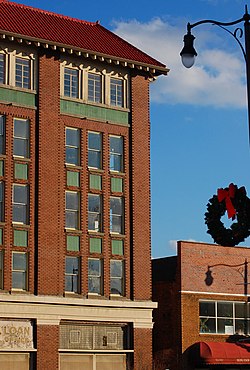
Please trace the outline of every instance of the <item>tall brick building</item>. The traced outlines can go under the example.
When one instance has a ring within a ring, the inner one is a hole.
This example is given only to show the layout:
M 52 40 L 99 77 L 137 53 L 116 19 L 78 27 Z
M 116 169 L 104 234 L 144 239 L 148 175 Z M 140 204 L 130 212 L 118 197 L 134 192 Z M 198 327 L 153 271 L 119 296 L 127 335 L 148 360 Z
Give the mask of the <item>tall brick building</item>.
M 156 76 L 169 72 L 164 65 L 129 44 L 100 25 L 75 19 L 7 1 L 0 0 L 0 366 L 1 370 L 69 370 L 123 370 L 127 369 L 152 370 L 152 312 L 156 305 L 152 302 L 151 285 L 150 213 L 150 153 L 149 84 Z
M 154 358 L 157 370 L 250 370 L 250 342 L 249 337 L 250 333 L 249 272 L 250 248 L 240 247 L 227 247 L 202 243 L 188 242 L 178 242 L 178 255 L 159 259 L 153 260 L 153 299 L 158 302 L 158 308 L 154 313 Z

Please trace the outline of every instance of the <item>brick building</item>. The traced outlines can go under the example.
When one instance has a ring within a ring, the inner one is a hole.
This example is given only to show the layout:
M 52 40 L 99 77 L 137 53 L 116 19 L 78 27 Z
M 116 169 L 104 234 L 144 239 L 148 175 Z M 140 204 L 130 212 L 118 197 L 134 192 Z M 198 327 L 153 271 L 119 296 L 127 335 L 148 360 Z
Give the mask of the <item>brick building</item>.
M 73 369 L 99 370 L 152 369 L 152 312 L 156 305 L 152 301 L 150 231 L 150 154 L 149 83 L 158 76 L 169 72 L 165 66 L 96 23 L 86 22 L 8 1 L 0 0 L 0 366 L 1 370 L 64 370 Z
M 203 370 L 207 369 L 214 370 L 233 370 L 250 369 L 250 342 L 248 338 L 250 333 L 250 315 L 248 299 L 249 283 L 249 274 L 250 248 L 240 247 L 226 247 L 215 245 L 191 242 L 178 242 L 178 256 L 162 258 L 153 260 L 153 300 L 158 301 L 158 308 L 154 313 L 153 344 L 155 368 L 159 370 Z

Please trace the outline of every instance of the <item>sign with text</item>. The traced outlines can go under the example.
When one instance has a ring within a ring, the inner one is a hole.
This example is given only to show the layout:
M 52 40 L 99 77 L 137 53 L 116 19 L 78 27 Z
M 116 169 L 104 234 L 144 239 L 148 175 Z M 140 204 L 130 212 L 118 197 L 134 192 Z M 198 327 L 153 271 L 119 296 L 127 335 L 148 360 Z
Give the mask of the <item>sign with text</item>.
M 0 320 L 0 349 L 25 349 L 30 350 L 28 349 L 33 349 L 33 329 L 32 325 L 30 321 L 10 321 Z

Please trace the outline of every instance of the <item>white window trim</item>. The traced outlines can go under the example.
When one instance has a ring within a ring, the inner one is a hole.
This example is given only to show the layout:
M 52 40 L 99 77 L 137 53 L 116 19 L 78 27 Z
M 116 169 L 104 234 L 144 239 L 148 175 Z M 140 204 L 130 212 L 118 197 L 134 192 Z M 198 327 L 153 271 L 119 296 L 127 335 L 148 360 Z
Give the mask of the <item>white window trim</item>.
M 12 251 L 12 265 L 11 276 L 13 276 L 13 272 L 25 272 L 26 278 L 26 284 L 25 289 L 17 288 L 13 288 L 13 281 L 12 284 L 11 290 L 18 291 L 28 291 L 28 278 L 29 274 L 28 267 L 29 266 L 28 259 L 28 252 L 26 252 Z M 13 259 L 14 254 L 22 254 L 26 255 L 26 270 L 14 270 L 13 267 L 14 257 Z
M 80 192 L 78 191 L 74 191 L 66 190 L 65 193 L 65 229 L 68 230 L 79 230 L 80 226 Z M 67 207 L 66 197 L 67 193 L 72 193 L 77 195 L 78 205 L 78 206 L 77 210 L 68 208 Z M 77 213 L 77 227 L 75 228 L 66 226 L 66 217 L 67 211 L 74 212 L 76 215 Z
M 89 151 L 94 151 L 100 153 L 100 168 L 98 167 L 93 167 L 88 165 L 88 168 L 93 169 L 102 170 L 103 168 L 103 134 L 102 132 L 92 131 L 88 131 L 88 154 L 89 156 Z M 90 133 L 94 134 L 99 135 L 100 139 L 100 150 L 97 150 L 89 148 L 89 135 Z
M 12 186 L 12 222 L 13 224 L 22 225 L 29 225 L 29 212 L 30 200 L 29 195 L 30 197 L 29 190 L 29 186 L 30 185 L 26 184 L 13 183 Z M 13 208 L 15 204 L 18 204 L 25 205 L 26 209 L 26 222 L 14 221 L 13 218 Z M 24 187 L 26 187 L 27 191 L 27 203 L 14 203 L 14 190 L 15 186 Z
M 14 52 L 9 52 L 9 63 L 10 67 L 9 72 L 9 85 L 16 88 L 21 90 L 30 91 L 35 90 L 36 86 L 36 80 L 34 77 L 36 72 L 35 63 L 35 57 L 33 53 L 28 54 L 28 53 L 23 52 L 19 52 L 16 50 L 12 51 Z M 18 87 L 17 88 L 15 79 L 16 67 L 16 58 L 20 58 L 25 59 L 30 61 L 30 88 L 24 88 Z

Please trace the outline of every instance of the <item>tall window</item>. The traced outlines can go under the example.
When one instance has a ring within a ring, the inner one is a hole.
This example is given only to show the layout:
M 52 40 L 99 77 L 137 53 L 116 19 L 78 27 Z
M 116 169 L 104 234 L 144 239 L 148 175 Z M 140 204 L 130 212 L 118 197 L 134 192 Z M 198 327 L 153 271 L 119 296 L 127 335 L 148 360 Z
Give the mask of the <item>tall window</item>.
M 110 288 L 111 294 L 125 295 L 124 294 L 124 266 L 123 261 L 117 260 L 111 260 L 110 263 Z
M 66 228 L 77 229 L 79 229 L 79 194 L 78 192 L 70 191 L 66 191 L 66 213 L 65 211 L 66 219 L 65 224 Z
M 0 288 L 2 291 L 3 287 L 3 274 L 4 258 L 4 252 L 2 249 L 0 252 Z
M 249 305 L 246 306 L 246 303 L 242 302 L 210 301 L 201 301 L 199 304 L 200 328 L 200 333 L 208 333 L 231 334 L 249 334 Z
M 99 195 L 89 194 L 88 197 L 88 230 L 99 232 L 101 231 L 101 196 Z
M 31 78 L 30 80 L 31 68 L 30 61 L 31 60 L 27 59 L 16 57 L 15 79 L 15 86 L 23 88 L 30 89 L 31 87 Z
M 27 253 L 15 252 L 13 252 L 12 257 L 12 288 L 15 289 L 23 290 L 27 290 L 27 275 L 28 271 L 27 264 Z
M 110 83 L 110 104 L 114 106 L 122 107 L 123 105 L 123 80 L 115 78 L 111 78 Z
M 124 213 L 123 198 L 119 197 L 111 197 L 110 200 L 110 232 L 112 232 L 122 234 L 124 233 L 124 224 L 123 220 L 124 218 Z
M 5 117 L 2 115 L 0 115 L 0 154 L 5 154 Z
M 29 120 L 27 120 L 15 118 L 14 121 L 14 136 L 13 153 L 16 157 L 17 156 L 24 158 L 29 158 Z
M 100 169 L 102 168 L 102 137 L 101 133 L 93 132 L 88 132 L 88 166 L 93 168 Z
M 13 222 L 21 223 L 24 224 L 28 224 L 29 212 L 29 190 L 28 185 L 13 184 L 13 213 L 12 218 L 13 216 Z
M 78 293 L 79 291 L 79 258 L 77 257 L 66 257 L 65 264 L 65 291 L 69 292 Z
M 120 172 L 124 171 L 123 170 L 123 137 L 121 136 L 110 136 L 110 170 Z
M 0 182 L 0 222 L 3 222 L 4 220 L 4 183 L 2 182 Z
M 79 70 L 75 69 L 67 68 L 65 66 L 64 71 L 64 96 L 70 97 L 73 98 L 79 98 Z
M 101 75 L 92 73 L 88 73 L 88 101 L 94 102 L 97 103 L 101 103 L 102 101 L 102 92 L 101 79 Z
M 80 163 L 80 155 L 79 157 L 80 151 L 80 131 L 79 129 L 71 128 L 66 128 L 66 163 L 68 164 L 75 165 L 79 165 Z
M 90 258 L 88 261 L 88 289 L 89 293 L 103 294 L 102 293 L 102 261 L 99 259 Z
M 5 56 L 4 54 L 0 54 L 0 83 L 3 84 L 5 83 Z

